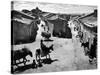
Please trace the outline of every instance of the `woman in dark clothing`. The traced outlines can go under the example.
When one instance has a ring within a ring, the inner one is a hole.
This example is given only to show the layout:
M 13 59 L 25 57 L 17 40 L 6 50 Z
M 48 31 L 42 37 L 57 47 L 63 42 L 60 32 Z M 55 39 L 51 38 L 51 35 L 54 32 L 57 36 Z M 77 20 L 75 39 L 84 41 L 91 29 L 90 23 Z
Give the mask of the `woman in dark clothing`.
M 90 57 L 89 61 L 91 64 L 94 58 L 97 58 L 97 38 L 95 37 L 93 41 L 93 45 L 92 43 L 89 54 L 89 59 Z

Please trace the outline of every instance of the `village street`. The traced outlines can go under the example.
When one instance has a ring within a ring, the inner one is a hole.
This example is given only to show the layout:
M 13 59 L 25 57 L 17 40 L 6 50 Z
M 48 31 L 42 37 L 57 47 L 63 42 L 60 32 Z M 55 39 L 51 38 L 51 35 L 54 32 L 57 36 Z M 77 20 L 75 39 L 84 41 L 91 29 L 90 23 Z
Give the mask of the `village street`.
M 20 3 L 20 1 L 16 2 L 17 1 L 12 1 L 11 3 L 12 7 L 11 12 L 11 35 L 12 33 L 11 42 L 11 73 L 18 74 L 23 73 L 21 74 L 32 73 L 38 73 L 51 72 L 70 71 L 86 70 L 90 70 L 97 69 L 97 36 L 98 36 L 97 32 L 98 24 L 97 26 L 98 11 L 97 6 L 91 6 L 85 5 L 87 6 L 79 5 L 59 4 L 46 3 L 36 2 L 24 2 Z M 25 3 L 25 7 L 23 6 Z
M 74 41 L 74 44 L 71 39 L 65 39 L 59 38 L 53 37 L 55 38 L 51 38 L 55 41 L 53 42 L 54 44 L 54 51 L 53 51 L 50 53 L 51 57 L 51 59 L 54 61 L 49 64 L 43 64 L 43 66 L 41 67 L 36 68 L 38 69 L 28 69 L 21 73 L 34 73 L 47 72 L 51 72 L 64 71 L 79 70 L 95 69 L 96 69 L 96 65 L 94 63 L 93 65 L 89 64 L 88 59 L 89 59 L 87 55 L 86 57 L 84 54 L 84 51 L 82 47 L 81 47 L 79 42 L 78 41 Z M 28 44 L 18 45 L 13 48 L 17 49 L 25 46 L 29 48 L 33 53 L 33 55 L 37 47 L 38 48 L 39 46 L 39 41 L 36 41 L 36 42 Z M 27 57 L 27 59 L 32 60 L 30 57 Z M 32 62 L 31 60 L 30 63 Z M 28 62 L 27 64 L 29 64 Z M 33 56 L 34 58 L 34 55 Z

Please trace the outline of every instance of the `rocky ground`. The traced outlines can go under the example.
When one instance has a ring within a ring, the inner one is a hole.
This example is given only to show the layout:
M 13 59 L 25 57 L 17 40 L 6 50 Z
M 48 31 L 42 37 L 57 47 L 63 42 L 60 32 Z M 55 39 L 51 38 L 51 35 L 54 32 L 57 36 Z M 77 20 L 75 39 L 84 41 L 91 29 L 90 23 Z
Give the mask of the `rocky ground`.
M 47 64 L 43 64 L 43 65 L 42 67 L 34 68 L 36 69 L 31 68 L 27 69 L 22 72 L 19 73 L 37 73 L 46 72 L 50 72 L 65 71 L 80 70 L 96 69 L 96 65 L 94 64 L 89 64 L 88 59 L 89 59 L 87 55 L 86 57 L 84 54 L 84 51 L 82 47 L 80 45 L 79 41 L 75 40 L 73 43 L 71 39 L 54 38 L 53 38 L 51 38 L 55 41 L 53 42 L 54 46 L 54 51 L 53 51 L 50 53 L 52 61 L 51 63 Z M 39 41 L 36 41 L 36 42 L 28 44 L 18 45 L 14 46 L 14 50 L 16 50 L 25 46 L 29 48 L 33 53 L 34 54 L 36 49 L 40 47 L 40 45 Z M 28 56 L 27 55 L 27 59 L 32 60 L 32 58 Z M 30 62 L 26 63 L 28 64 L 32 62 L 31 60 Z

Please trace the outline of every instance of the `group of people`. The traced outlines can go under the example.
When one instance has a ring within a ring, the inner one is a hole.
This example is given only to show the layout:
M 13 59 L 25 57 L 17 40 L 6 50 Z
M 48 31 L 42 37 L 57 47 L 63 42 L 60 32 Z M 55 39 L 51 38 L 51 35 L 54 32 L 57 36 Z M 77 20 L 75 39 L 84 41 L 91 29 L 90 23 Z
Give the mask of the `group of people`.
M 78 30 L 78 25 L 76 26 L 76 24 L 74 24 L 73 20 L 69 21 L 68 23 L 71 30 L 71 33 L 72 33 L 72 42 L 74 43 L 75 41 L 77 41 L 77 37 L 80 42 L 82 47 L 83 46 L 85 55 L 88 55 L 89 58 L 89 61 L 90 63 L 93 63 L 94 60 L 96 60 L 97 61 L 97 35 L 94 35 L 94 34 L 93 35 L 91 34 L 89 35 L 87 32 L 85 33 L 84 31 L 81 30 Z M 91 37 L 90 35 L 92 35 Z M 85 34 L 86 34 L 86 35 Z M 90 37 L 89 36 L 90 36 Z
M 94 37 L 89 37 L 91 38 L 88 37 L 86 41 L 86 37 L 84 41 L 83 34 L 80 39 L 81 45 L 82 47 L 83 45 L 85 56 L 86 54 L 89 58 L 89 63 L 93 63 L 95 61 L 96 63 L 97 59 L 97 36 L 95 34 Z
M 51 35 L 51 32 L 50 34 L 49 29 L 45 21 L 40 18 L 40 24 L 38 24 L 38 28 L 39 28 L 37 32 L 38 32 L 36 39 L 38 42 L 39 40 L 40 46 L 40 48 L 36 49 L 36 61 L 40 60 L 39 61 L 40 64 L 41 58 L 42 57 L 46 56 L 46 60 L 47 58 L 48 55 L 50 59 L 50 54 L 49 54 L 51 49 L 52 51 L 53 49 L 53 44 L 51 44 L 48 48 L 47 44 L 43 44 L 47 42 L 49 42 L 47 43 L 54 41 L 50 39 Z

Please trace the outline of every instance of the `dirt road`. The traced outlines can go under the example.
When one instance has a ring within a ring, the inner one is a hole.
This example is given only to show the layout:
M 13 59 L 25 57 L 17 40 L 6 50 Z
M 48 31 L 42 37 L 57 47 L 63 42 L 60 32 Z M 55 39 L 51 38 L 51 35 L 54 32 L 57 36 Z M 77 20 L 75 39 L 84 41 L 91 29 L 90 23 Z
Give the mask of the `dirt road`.
M 86 56 L 85 57 L 84 52 L 82 47 L 80 47 L 80 43 L 76 41 L 76 42 L 73 43 L 71 39 L 54 38 L 53 38 L 51 38 L 55 41 L 53 42 L 54 44 L 54 51 L 53 51 L 50 53 L 52 61 L 52 63 L 48 64 L 43 64 L 43 66 L 36 69 L 28 69 L 21 73 L 35 73 L 46 72 L 50 72 L 65 71 L 80 70 L 95 69 L 96 69 L 96 65 L 93 65 L 89 64 L 88 60 L 88 56 Z M 39 47 L 39 42 L 34 42 L 36 43 L 26 44 L 19 47 L 26 46 L 29 47 L 31 51 L 35 52 L 34 51 L 35 49 Z M 16 45 L 15 48 L 15 49 L 18 48 Z

